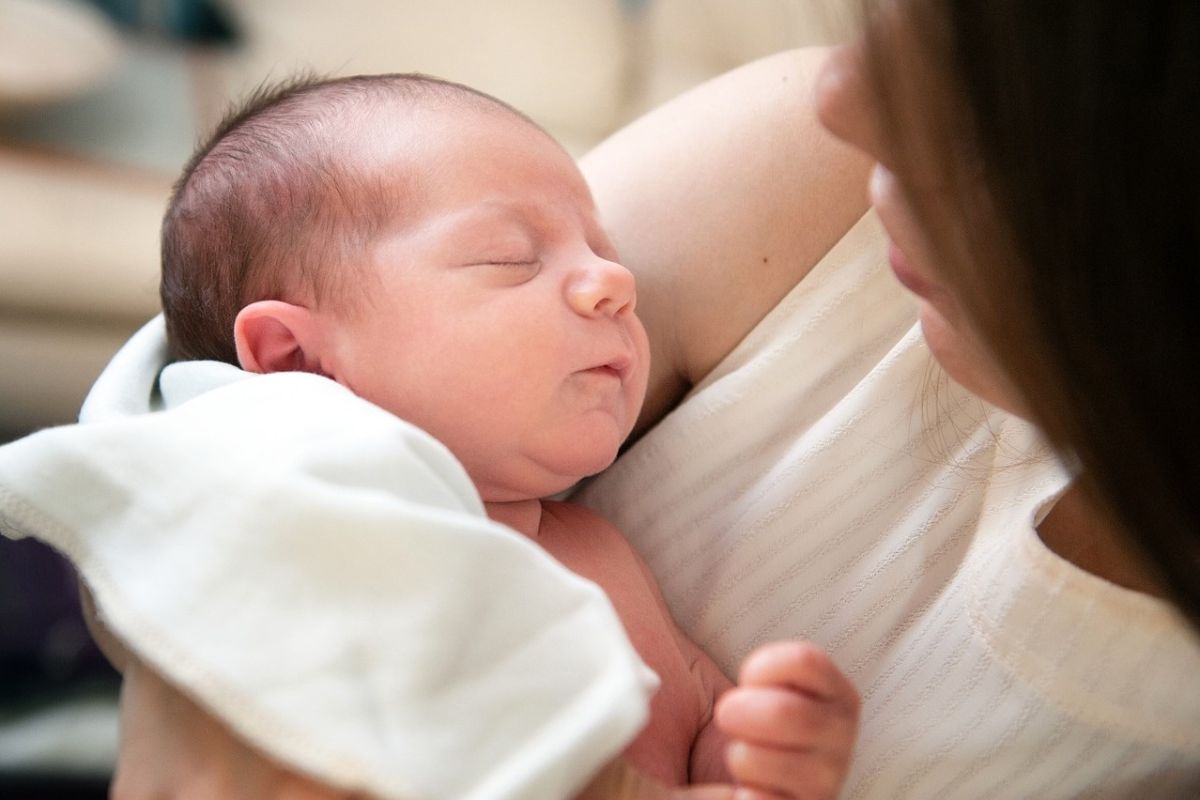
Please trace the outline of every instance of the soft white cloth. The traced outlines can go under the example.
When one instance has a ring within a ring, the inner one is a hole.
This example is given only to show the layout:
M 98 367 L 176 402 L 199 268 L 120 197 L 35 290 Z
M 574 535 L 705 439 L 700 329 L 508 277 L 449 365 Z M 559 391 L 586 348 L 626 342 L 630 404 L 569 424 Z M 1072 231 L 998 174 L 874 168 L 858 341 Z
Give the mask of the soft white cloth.
M 825 646 L 855 682 L 864 698 L 862 730 L 845 798 L 1200 798 L 1200 651 L 1194 634 L 1168 605 L 1086 574 L 1044 547 L 1034 528 L 1068 479 L 1031 427 L 978 401 L 940 375 L 921 336 L 913 304 L 890 273 L 878 221 L 868 214 L 680 406 L 584 491 L 581 498 L 615 523 L 648 561 L 680 626 L 728 672 L 756 645 L 775 639 L 805 636 Z
M 597 587 L 569 573 L 532 542 L 486 519 L 476 491 L 456 459 L 431 437 L 326 379 L 299 373 L 254 377 L 223 363 L 193 362 L 166 367 L 162 320 L 154 320 L 119 353 L 88 398 L 81 425 L 49 429 L 0 449 L 0 527 L 11 536 L 36 536 L 71 558 L 95 596 L 103 622 L 144 659 L 270 754 L 336 786 L 397 798 L 563 798 L 577 789 L 642 727 L 656 680 L 634 652 L 608 600 Z

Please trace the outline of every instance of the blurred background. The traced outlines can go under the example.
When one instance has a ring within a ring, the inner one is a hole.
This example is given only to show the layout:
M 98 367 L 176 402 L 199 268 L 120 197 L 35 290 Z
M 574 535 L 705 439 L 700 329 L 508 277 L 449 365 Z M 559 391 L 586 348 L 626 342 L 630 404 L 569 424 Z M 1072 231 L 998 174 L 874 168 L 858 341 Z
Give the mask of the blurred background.
M 797 46 L 838 41 L 851 34 L 861 0 L 165 0 L 0 0 L 0 442 L 74 419 L 89 386 L 121 343 L 158 310 L 158 227 L 172 181 L 198 140 L 236 99 L 260 84 L 305 69 L 328 75 L 418 70 L 471 85 L 502 98 L 536 119 L 578 156 L 631 118 L 698 83 L 762 55 Z M 104 797 L 116 749 L 116 676 L 92 645 L 80 617 L 74 578 L 66 564 L 37 542 L 0 539 L 0 797 Z

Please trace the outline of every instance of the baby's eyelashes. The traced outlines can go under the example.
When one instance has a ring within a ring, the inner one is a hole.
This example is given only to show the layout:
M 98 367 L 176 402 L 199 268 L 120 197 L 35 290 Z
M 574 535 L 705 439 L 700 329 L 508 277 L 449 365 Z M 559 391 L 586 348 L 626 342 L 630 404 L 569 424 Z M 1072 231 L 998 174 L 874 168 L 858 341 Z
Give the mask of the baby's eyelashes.
M 514 261 L 492 260 L 486 263 L 492 266 L 512 268 L 515 269 L 530 269 L 538 267 L 540 262 L 535 260 L 529 261 Z
M 541 260 L 521 260 L 488 259 L 473 263 L 466 266 L 489 270 L 501 281 L 507 283 L 522 283 L 531 279 L 539 273 L 542 265 Z

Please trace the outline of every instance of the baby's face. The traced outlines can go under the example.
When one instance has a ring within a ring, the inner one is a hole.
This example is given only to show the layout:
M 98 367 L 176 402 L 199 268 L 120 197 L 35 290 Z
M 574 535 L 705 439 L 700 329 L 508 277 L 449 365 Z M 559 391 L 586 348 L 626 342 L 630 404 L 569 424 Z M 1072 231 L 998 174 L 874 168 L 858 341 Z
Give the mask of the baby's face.
M 371 250 L 371 300 L 333 325 L 336 378 L 362 396 L 425 429 L 448 446 L 463 463 L 486 501 L 527 499 L 552 494 L 609 465 L 636 420 L 646 388 L 649 354 L 646 334 L 635 313 L 635 284 L 598 222 L 590 193 L 573 160 L 545 135 L 522 121 L 499 113 L 422 111 L 416 140 L 379 156 L 398 172 L 421 175 L 409 212 Z

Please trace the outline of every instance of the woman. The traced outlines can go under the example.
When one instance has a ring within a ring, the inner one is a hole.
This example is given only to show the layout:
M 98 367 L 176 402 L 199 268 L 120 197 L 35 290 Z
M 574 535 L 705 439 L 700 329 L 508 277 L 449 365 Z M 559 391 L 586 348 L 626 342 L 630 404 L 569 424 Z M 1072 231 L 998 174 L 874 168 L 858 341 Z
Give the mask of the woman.
M 833 54 L 817 84 L 820 118 L 831 131 L 872 158 L 869 195 L 891 243 L 888 269 L 880 271 L 842 250 L 863 233 L 860 222 L 696 388 L 686 402 L 631 448 L 583 497 L 634 538 L 684 629 L 725 668 L 762 640 L 805 636 L 824 646 L 858 686 L 864 700 L 860 742 L 845 792 L 848 797 L 1194 797 L 1200 782 L 1199 647 L 1183 617 L 1200 620 L 1195 578 L 1200 567 L 1200 464 L 1187 414 L 1196 395 L 1196 251 L 1200 230 L 1194 187 L 1198 108 L 1197 11 L 1185 3 L 1102 12 L 1083 2 L 1050 14 L 1043 5 L 915 1 L 884 4 L 870 20 L 864 41 Z M 904 285 L 916 303 L 923 341 L 912 339 L 895 294 L 879 273 Z M 925 346 L 954 383 L 926 380 Z M 645 220 L 644 193 L 626 188 L 625 197 Z M 672 165 L 665 152 L 645 162 Z
M 1194 796 L 1200 783 L 1199 649 L 1183 618 L 1200 619 L 1195 577 L 1200 567 L 1200 443 L 1188 418 L 1196 393 L 1198 207 L 1198 10 L 1184 2 L 1102 9 L 1083 1 L 1049 14 L 1040 3 L 960 3 L 914 0 L 889 4 L 870 21 L 864 44 L 835 53 L 819 80 L 820 119 L 873 162 L 870 195 L 891 240 L 891 271 L 912 292 L 927 348 L 957 384 L 933 381 L 906 302 L 869 256 L 875 236 L 853 192 L 867 166 L 818 136 L 806 100 L 814 72 L 807 56 L 783 56 L 734 73 L 629 128 L 584 162 L 618 249 L 641 275 L 642 307 L 660 365 L 648 411 L 652 418 L 694 393 L 586 492 L 647 554 L 681 623 L 723 663 L 781 631 L 814 638 L 834 655 L 864 693 L 861 743 L 846 794 L 853 797 Z M 123 781 L 153 786 L 151 739 L 170 689 L 135 674 L 129 683 Z M 285 781 L 215 727 L 192 738 L 274 778 Z M 616 769 L 602 776 L 594 791 L 632 797 L 652 790 Z M 791 394 L 770 404 L 758 395 L 782 363 L 791 371 Z M 738 424 L 757 426 L 755 444 L 723 442 Z M 1012 415 L 1035 421 L 1059 456 L 1042 451 L 1037 434 Z M 166 769 L 162 786 L 178 787 L 177 770 Z M 959 386 L 988 402 L 977 406 Z

